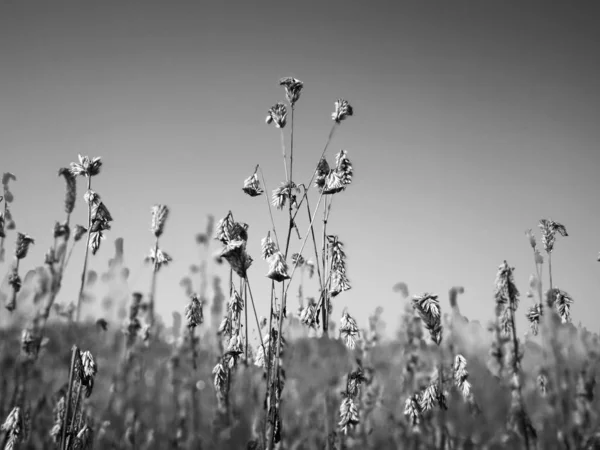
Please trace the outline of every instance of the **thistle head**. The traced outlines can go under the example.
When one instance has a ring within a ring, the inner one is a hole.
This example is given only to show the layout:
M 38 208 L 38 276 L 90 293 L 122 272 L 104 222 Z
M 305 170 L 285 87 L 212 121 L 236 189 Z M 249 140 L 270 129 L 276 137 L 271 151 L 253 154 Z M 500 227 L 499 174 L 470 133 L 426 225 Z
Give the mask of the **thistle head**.
M 269 124 L 274 123 L 277 128 L 284 128 L 286 124 L 287 120 L 287 109 L 283 103 L 278 102 L 269 109 L 266 119 L 266 123 Z
M 165 223 L 167 219 L 169 212 L 169 208 L 165 205 L 157 204 L 152 207 L 152 212 L 151 231 L 157 238 L 161 236 L 164 230 Z
M 279 82 L 280 86 L 284 86 L 286 93 L 286 97 L 291 106 L 293 107 L 299 98 L 301 91 L 303 87 L 303 82 L 295 78 L 291 77 L 283 77 Z
M 70 167 L 71 173 L 75 176 L 80 176 L 91 177 L 99 174 L 102 164 L 101 157 L 97 157 L 91 158 L 87 156 L 78 155 L 79 163 L 70 162 Z
M 343 120 L 344 120 L 348 117 L 353 115 L 353 109 L 351 105 L 346 100 L 339 98 L 341 99 L 336 100 L 334 105 L 335 109 L 332 114 L 332 118 L 335 122 L 339 124 Z

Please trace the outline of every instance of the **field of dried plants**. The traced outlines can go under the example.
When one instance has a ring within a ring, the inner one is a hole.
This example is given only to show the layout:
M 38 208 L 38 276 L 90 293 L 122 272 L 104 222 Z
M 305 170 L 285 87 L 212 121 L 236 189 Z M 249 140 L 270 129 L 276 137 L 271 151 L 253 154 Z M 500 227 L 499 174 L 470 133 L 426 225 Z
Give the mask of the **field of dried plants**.
M 539 236 L 529 229 L 522 243 L 531 247 L 532 265 L 519 271 L 533 271 L 526 295 L 532 306 L 522 306 L 510 263 L 500 260 L 494 287 L 489 296 L 490 323 L 481 324 L 462 315 L 458 302 L 464 288 L 450 286 L 446 295 L 427 293 L 411 295 L 405 283 L 390 284 L 390 292 L 406 305 L 393 339 L 383 336 L 383 310 L 378 308 L 368 317 L 357 317 L 350 308 L 333 317 L 335 298 L 352 288 L 347 272 L 353 261 L 344 252 L 343 232 L 327 226 L 335 196 L 352 195 L 353 168 L 347 151 L 339 150 L 332 159 L 327 153 L 336 133 L 351 125 L 354 110 L 346 99 L 334 101 L 331 130 L 312 174 L 301 180 L 294 170 L 294 116 L 304 84 L 294 77 L 279 80 L 286 100 L 269 108 L 265 122 L 281 132 L 284 181 L 270 193 L 260 164 L 245 181 L 235 180 L 252 201 L 261 202 L 273 228 L 253 232 L 262 236 L 260 256 L 247 252 L 250 227 L 231 212 L 215 223 L 210 215 L 205 228 L 195 238 L 203 259 L 189 262 L 192 268 L 175 290 L 189 301 L 184 310 L 173 312 L 172 322 L 156 314 L 157 291 L 161 270 L 172 258 L 161 246 L 161 237 L 168 232 L 169 206 L 153 205 L 149 219 L 147 270 L 153 275 L 147 293 L 131 292 L 121 238 L 110 237 L 113 218 L 92 182 L 105 175 L 101 158 L 83 156 L 57 172 L 66 183 L 65 217 L 55 223 L 53 236 L 31 236 L 10 210 L 19 186 L 15 174 L 5 172 L 0 210 L 0 263 L 6 274 L 1 288 L 0 397 L 2 449 L 388 449 L 600 449 L 600 406 L 594 394 L 599 357 L 598 335 L 571 324 L 572 297 L 552 284 L 552 256 L 557 242 L 568 246 L 566 226 L 547 218 L 539 221 Z M 253 290 L 260 282 L 270 285 L 270 309 L 263 317 L 257 312 Z M 87 224 L 72 224 L 71 215 L 78 202 L 79 177 L 85 182 L 82 207 L 87 211 Z M 88 262 L 99 252 L 115 252 L 103 274 L 88 269 Z M 78 279 L 79 295 L 73 303 L 61 297 L 61 284 L 66 277 Z M 44 261 L 34 262 L 27 258 L 30 245 L 48 246 Z M 251 279 L 247 269 L 262 264 L 267 277 Z M 85 254 L 82 268 L 69 265 L 73 251 Z M 528 320 L 531 331 L 520 337 L 515 324 Z M 287 228 L 276 229 L 274 215 L 285 215 Z M 319 284 L 315 293 L 304 284 L 309 278 Z M 92 321 L 83 316 L 88 309 L 99 313 Z M 252 330 L 260 330 L 261 339 L 252 339 Z

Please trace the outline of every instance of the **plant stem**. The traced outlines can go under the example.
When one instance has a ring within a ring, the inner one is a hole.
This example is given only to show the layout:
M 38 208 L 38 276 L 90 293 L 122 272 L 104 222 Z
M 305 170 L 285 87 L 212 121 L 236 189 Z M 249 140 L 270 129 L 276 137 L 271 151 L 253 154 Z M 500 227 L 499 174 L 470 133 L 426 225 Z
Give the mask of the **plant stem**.
M 322 153 L 317 165 L 309 182 L 306 185 L 309 189 L 315 177 L 317 172 L 318 165 L 325 154 L 334 134 L 336 128 L 337 122 L 334 122 L 330 131 L 329 135 Z M 296 212 L 293 217 L 294 220 L 303 202 L 307 198 L 308 190 L 306 190 L 300 202 L 298 203 Z
M 150 324 L 151 328 L 154 324 L 155 316 L 155 305 L 156 283 L 158 267 L 158 255 L 157 255 L 159 247 L 159 239 L 160 238 L 156 237 L 154 251 L 154 257 L 153 270 L 151 282 L 151 286 L 149 308 Z
M 81 277 L 81 283 L 78 298 L 76 312 L 76 322 L 79 322 L 83 296 L 83 292 L 85 283 L 87 268 L 89 253 L 89 247 L 91 235 L 92 211 L 91 200 L 88 204 L 88 224 L 86 246 L 83 269 Z M 91 176 L 87 176 L 87 191 L 91 191 Z
M 73 345 L 72 350 L 72 357 L 71 359 L 68 389 L 66 403 L 65 408 L 65 412 L 62 431 L 61 435 L 60 448 L 63 450 L 67 450 L 66 443 L 66 437 L 69 420 L 69 416 L 71 407 L 72 397 L 72 393 L 74 382 L 75 368 L 77 359 L 79 356 L 79 350 L 77 346 Z
M 519 373 L 518 359 L 519 353 L 519 345 L 516 333 L 515 318 L 515 307 L 514 300 L 511 295 L 509 299 L 510 316 L 513 346 L 512 370 L 515 376 L 520 378 Z M 524 412 L 524 407 L 520 379 L 517 388 L 517 392 L 519 403 L 521 421 L 521 425 L 523 432 L 525 443 L 526 450 L 530 450 L 528 431 Z
M 271 203 L 267 194 L 268 190 L 262 169 L 259 165 L 259 169 L 261 174 L 262 182 L 263 180 L 264 192 L 265 196 L 268 207 L 271 223 L 276 242 L 278 248 L 280 248 L 278 237 L 276 229 L 272 212 Z
M 289 175 L 288 174 L 287 163 L 287 159 L 285 147 L 285 138 L 283 130 L 284 129 L 280 129 L 281 140 L 282 152 L 286 181 L 290 181 Z

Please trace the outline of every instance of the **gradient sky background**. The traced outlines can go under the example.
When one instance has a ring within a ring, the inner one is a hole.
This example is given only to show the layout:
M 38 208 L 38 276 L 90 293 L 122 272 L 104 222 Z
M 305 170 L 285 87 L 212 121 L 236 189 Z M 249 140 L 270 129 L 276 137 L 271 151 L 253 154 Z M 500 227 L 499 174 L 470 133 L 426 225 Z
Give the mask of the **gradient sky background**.
M 534 262 L 524 232 L 546 216 L 565 224 L 571 236 L 557 239 L 553 260 L 555 284 L 574 296 L 573 320 L 597 330 L 599 277 L 600 169 L 600 34 L 596 2 L 361 2 L 157 2 L 153 1 L 51 2 L 3 1 L 0 6 L 0 170 L 16 173 L 14 214 L 19 230 L 36 237 L 36 244 L 22 266 L 28 269 L 39 263 L 50 244 L 53 221 L 63 219 L 64 181 L 55 174 L 81 153 L 102 157 L 105 166 L 93 183 L 116 220 L 91 268 L 102 271 L 113 252 L 112 241 L 122 235 L 134 290 L 148 291 L 150 269 L 139 270 L 139 261 L 147 254 L 153 239 L 149 229 L 151 205 L 165 202 L 172 210 L 161 245 L 176 261 L 159 273 L 158 312 L 181 311 L 187 300 L 178 284 L 198 255 L 193 235 L 204 229 L 206 213 L 221 219 L 231 208 L 236 219 L 250 223 L 250 251 L 255 260 L 249 275 L 259 303 L 259 314 L 267 314 L 268 295 L 267 264 L 259 258 L 260 240 L 270 227 L 264 198 L 248 198 L 240 189 L 258 162 L 263 166 L 270 190 L 284 179 L 278 130 L 263 123 L 268 107 L 285 97 L 278 78 L 291 75 L 306 83 L 296 110 L 294 172 L 307 182 L 330 131 L 334 99 L 346 97 L 355 108 L 355 116 L 342 123 L 327 154 L 330 160 L 341 147 L 347 150 L 355 168 L 355 180 L 345 193 L 336 195 L 329 230 L 346 244 L 348 273 L 353 289 L 334 300 L 336 321 L 345 305 L 364 322 L 377 305 L 384 306 L 389 327 L 393 329 L 404 302 L 391 288 L 397 281 L 407 282 L 412 294 L 428 291 L 440 294 L 444 308 L 449 287 L 463 285 L 462 310 L 472 319 L 491 319 L 493 282 L 498 265 L 505 259 L 514 267 L 524 302 Z M 73 257 L 60 302 L 75 300 L 83 254 L 81 246 Z M 81 179 L 74 221 L 87 222 Z M 278 213 L 281 235 L 285 224 L 284 213 Z M 298 251 L 300 243 L 293 238 L 291 251 Z M 10 252 L 14 246 L 14 233 L 7 244 Z

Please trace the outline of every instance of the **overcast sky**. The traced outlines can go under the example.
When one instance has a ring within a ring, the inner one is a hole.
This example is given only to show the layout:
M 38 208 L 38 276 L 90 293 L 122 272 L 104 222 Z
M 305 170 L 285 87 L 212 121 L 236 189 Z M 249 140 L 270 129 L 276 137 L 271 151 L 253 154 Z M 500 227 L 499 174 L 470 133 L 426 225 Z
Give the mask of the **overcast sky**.
M 115 237 L 123 237 L 134 290 L 149 291 L 149 269 L 140 269 L 140 262 L 154 240 L 148 229 L 152 204 L 165 202 L 172 210 L 161 245 L 176 261 L 160 273 L 157 310 L 165 315 L 187 303 L 178 282 L 198 256 L 193 235 L 204 228 L 207 213 L 220 219 L 231 209 L 236 219 L 250 224 L 249 251 L 255 260 L 249 275 L 263 316 L 268 303 L 267 264 L 260 259 L 260 240 L 271 226 L 264 198 L 249 198 L 241 192 L 243 180 L 261 163 L 270 190 L 284 180 L 279 131 L 263 122 L 268 108 L 285 97 L 278 78 L 291 75 L 306 83 L 296 109 L 294 173 L 305 182 L 309 179 L 330 129 L 334 100 L 341 96 L 351 101 L 356 115 L 341 124 L 327 153 L 330 160 L 342 148 L 347 150 L 356 171 L 353 185 L 335 198 L 328 230 L 346 244 L 348 273 L 353 289 L 334 299 L 336 321 L 345 305 L 363 322 L 378 304 L 386 309 L 385 319 L 393 329 L 404 302 L 391 288 L 397 281 L 407 282 L 412 294 L 428 291 L 440 294 L 445 308 L 448 288 L 460 284 L 467 290 L 461 299 L 464 314 L 483 321 L 493 314 L 492 288 L 497 267 L 505 258 L 514 268 L 524 298 L 534 262 L 524 232 L 547 216 L 566 225 L 570 237 L 557 239 L 553 260 L 555 284 L 574 296 L 573 321 L 597 329 L 594 319 L 599 314 L 600 186 L 600 66 L 598 12 L 595 2 L 376 2 L 252 2 L 112 1 L 96 2 L 2 2 L 0 8 L 0 170 L 15 173 L 13 213 L 19 230 L 36 237 L 36 245 L 22 265 L 28 269 L 39 263 L 51 242 L 53 221 L 63 219 L 63 181 L 55 174 L 80 154 L 103 157 L 104 166 L 93 182 L 115 219 L 107 240 L 91 262 L 91 269 L 104 270 Z M 84 248 L 78 248 L 72 260 L 60 302 L 75 299 Z M 86 223 L 82 179 L 74 221 Z M 278 224 L 283 235 L 284 213 L 278 213 Z M 292 238 L 292 251 L 299 251 L 300 241 Z M 7 247 L 15 246 L 13 233 Z M 524 306 L 517 319 L 524 321 Z

